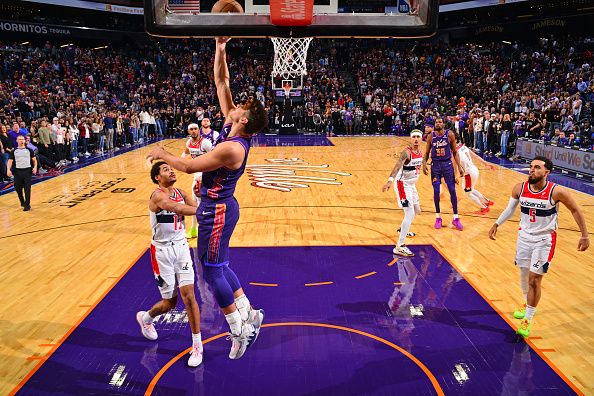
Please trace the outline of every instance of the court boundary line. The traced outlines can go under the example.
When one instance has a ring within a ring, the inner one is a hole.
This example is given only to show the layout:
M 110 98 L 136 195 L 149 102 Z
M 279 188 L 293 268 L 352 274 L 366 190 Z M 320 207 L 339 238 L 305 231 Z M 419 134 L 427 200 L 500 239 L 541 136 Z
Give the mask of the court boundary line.
M 150 214 L 143 214 L 139 215 L 94 220 L 80 223 L 62 225 L 43 229 L 39 229 L 13 234 L 2 236 L 0 236 L 0 240 L 15 237 L 36 233 L 50 231 L 65 228 L 93 224 L 104 222 L 124 220 L 136 218 L 148 217 Z M 240 209 L 259 209 L 282 208 L 300 208 L 341 209 L 361 209 L 376 210 L 399 211 L 400 209 L 396 207 L 391 208 L 381 207 L 368 207 L 334 206 L 330 205 L 308 206 L 304 205 L 286 206 L 275 205 L 273 206 L 250 206 L 240 207 Z M 469 217 L 481 219 L 495 220 L 498 218 L 495 217 L 475 215 L 471 212 L 462 214 L 466 217 Z M 557 228 L 560 230 L 575 232 L 579 232 L 581 230 L 562 227 Z M 519 223 L 519 220 L 511 219 L 507 222 L 515 223 Z M 454 212 L 442 211 L 441 214 L 451 214 Z M 250 222 L 242 223 L 241 221 L 237 224 L 250 224 L 255 222 Z M 282 220 L 284 219 L 269 219 L 264 221 Z M 594 235 L 594 231 L 592 232 L 588 232 L 589 235 Z M 434 212 L 428 211 L 425 213 L 436 213 Z M 589 205 L 581 205 L 585 207 Z M 296 219 L 300 221 L 304 219 Z M 316 219 L 308 219 L 312 221 Z M 348 225 L 352 223 L 344 223 Z M 296 220 L 294 219 L 286 219 L 289 220 Z
M 384 344 L 399 352 L 414 363 L 415 365 L 423 371 L 431 383 L 438 396 L 444 396 L 445 394 L 435 375 L 415 356 L 401 347 L 390 341 L 376 335 L 356 329 L 348 327 L 330 324 L 313 322 L 279 322 L 262 325 L 263 328 L 298 326 L 309 327 L 316 327 L 333 329 L 361 335 Z M 144 393 L 145 396 L 151 396 L 158 382 L 170 367 L 191 351 L 192 347 L 189 347 L 170 359 L 153 377 Z M 228 331 L 209 338 L 202 343 L 206 344 L 228 335 Z
M 33 367 L 13 389 L 9 392 L 9 396 L 15 396 L 31 378 L 43 365 L 80 325 L 101 302 L 107 295 L 142 257 L 147 253 L 148 248 L 144 248 L 143 250 L 132 262 L 97 299 L 66 333 L 55 344 L 50 351 L 45 354 L 37 365 Z
M 517 328 L 509 318 L 503 314 L 503 312 L 491 302 L 483 292 L 466 276 L 469 273 L 462 272 L 444 253 L 437 245 L 430 243 L 452 268 L 454 268 L 464 279 L 490 306 L 513 330 L 517 330 Z M 531 341 L 530 337 L 524 338 L 524 342 L 529 345 L 532 350 L 539 355 L 560 378 L 578 395 L 585 396 L 569 378 Z

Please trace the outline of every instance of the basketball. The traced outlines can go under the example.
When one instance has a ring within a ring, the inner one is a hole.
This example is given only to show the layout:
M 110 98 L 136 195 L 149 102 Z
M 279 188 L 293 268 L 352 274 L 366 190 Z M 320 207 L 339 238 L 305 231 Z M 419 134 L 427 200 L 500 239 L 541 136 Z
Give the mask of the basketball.
M 243 7 L 237 1 L 233 0 L 219 0 L 213 5 L 211 12 L 214 13 L 243 13 L 244 11 Z

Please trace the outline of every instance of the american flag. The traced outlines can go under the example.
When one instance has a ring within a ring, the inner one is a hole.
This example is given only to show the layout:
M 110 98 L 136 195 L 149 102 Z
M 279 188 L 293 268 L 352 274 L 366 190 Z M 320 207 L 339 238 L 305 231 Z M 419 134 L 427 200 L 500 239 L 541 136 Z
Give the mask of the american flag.
M 168 10 L 174 12 L 200 12 L 200 0 L 168 0 Z

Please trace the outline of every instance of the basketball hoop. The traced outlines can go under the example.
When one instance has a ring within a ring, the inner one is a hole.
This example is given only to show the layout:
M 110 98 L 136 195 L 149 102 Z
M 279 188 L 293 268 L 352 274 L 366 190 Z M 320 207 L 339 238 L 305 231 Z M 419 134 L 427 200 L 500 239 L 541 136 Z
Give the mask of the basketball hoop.
M 307 68 L 306 61 L 308 49 L 313 37 L 301 38 L 289 38 L 271 37 L 275 51 L 272 77 L 280 76 L 284 80 L 295 79 L 302 79 L 307 73 Z M 283 90 L 285 89 L 283 80 Z

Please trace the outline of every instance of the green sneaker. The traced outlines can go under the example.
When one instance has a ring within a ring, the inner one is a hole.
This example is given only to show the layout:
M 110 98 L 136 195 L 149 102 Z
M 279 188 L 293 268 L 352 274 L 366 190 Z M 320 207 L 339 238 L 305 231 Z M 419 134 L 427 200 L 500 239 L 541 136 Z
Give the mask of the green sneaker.
M 187 230 L 186 235 L 187 239 L 197 238 L 198 232 L 197 227 L 192 227 Z
M 531 321 L 527 319 L 523 319 L 521 323 L 519 327 L 518 326 L 517 334 L 525 338 L 529 336 L 531 328 Z
M 519 319 L 524 319 L 526 311 L 526 304 L 523 304 L 522 306 L 513 312 L 513 314 L 514 318 Z

